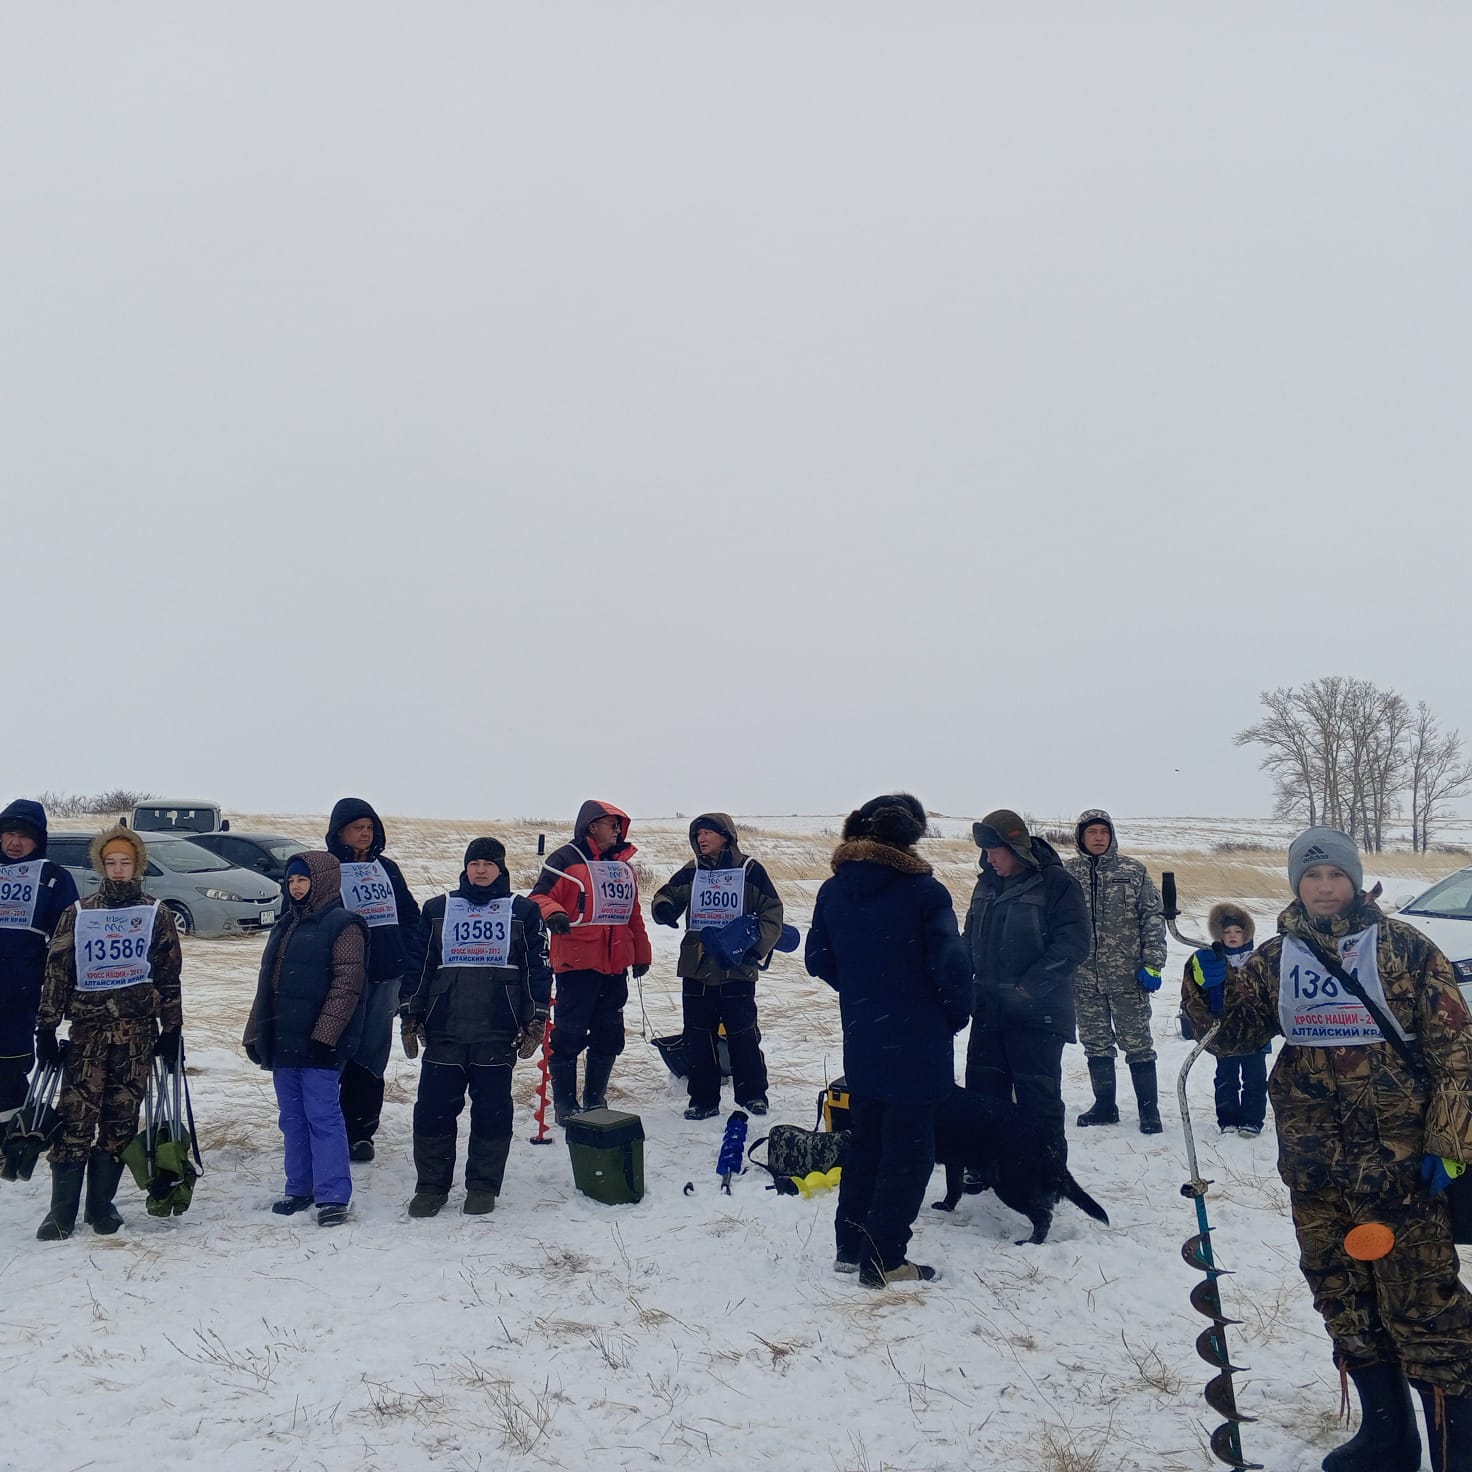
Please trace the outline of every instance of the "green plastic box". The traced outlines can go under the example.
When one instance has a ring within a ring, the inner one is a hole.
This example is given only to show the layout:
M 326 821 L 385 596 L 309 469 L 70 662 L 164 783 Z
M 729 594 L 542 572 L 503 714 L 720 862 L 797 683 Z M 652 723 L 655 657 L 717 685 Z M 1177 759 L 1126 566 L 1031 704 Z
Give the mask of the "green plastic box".
M 605 1204 L 632 1204 L 640 1201 L 644 1193 L 644 1130 L 639 1116 L 606 1109 L 582 1112 L 568 1120 L 564 1127 L 575 1183 L 581 1192 Z

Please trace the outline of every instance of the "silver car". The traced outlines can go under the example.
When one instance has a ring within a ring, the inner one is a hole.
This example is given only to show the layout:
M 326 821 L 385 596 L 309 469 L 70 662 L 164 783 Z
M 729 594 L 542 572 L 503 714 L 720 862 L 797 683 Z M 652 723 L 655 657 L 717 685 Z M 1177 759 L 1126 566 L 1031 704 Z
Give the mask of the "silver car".
M 1472 865 L 1453 873 L 1417 896 L 1406 896 L 1400 901 L 1397 917 L 1425 933 L 1451 961 L 1464 996 L 1472 1003 Z
M 269 879 L 234 866 L 190 841 L 170 834 L 150 833 L 142 836 L 150 855 L 143 881 L 145 893 L 170 909 L 180 933 L 212 937 L 268 930 L 282 910 L 280 887 Z M 82 898 L 96 892 L 101 879 L 91 868 L 89 854 L 92 834 L 50 833 L 46 856 L 70 871 Z

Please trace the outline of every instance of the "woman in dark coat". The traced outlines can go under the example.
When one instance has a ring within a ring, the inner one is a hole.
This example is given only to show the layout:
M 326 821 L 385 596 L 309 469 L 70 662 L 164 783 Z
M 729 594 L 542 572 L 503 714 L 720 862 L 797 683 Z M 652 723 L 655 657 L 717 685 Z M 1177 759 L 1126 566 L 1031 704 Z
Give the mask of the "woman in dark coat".
M 934 1163 L 935 1107 L 954 1089 L 953 1035 L 967 1025 L 970 1012 L 970 969 L 948 893 L 913 847 L 928 829 L 923 806 L 907 793 L 879 796 L 849 815 L 831 863 L 835 874 L 820 888 L 806 947 L 806 969 L 839 992 L 844 1038 L 844 1069 L 851 1100 L 851 1143 L 840 1186 L 835 1224 L 837 1272 L 858 1272 L 865 1287 L 936 1279 L 935 1269 L 906 1261 L 906 1250 Z
M 342 903 L 340 862 L 329 853 L 313 851 L 293 856 L 285 869 L 289 907 L 274 928 L 264 949 L 256 994 L 242 1041 L 250 1061 L 272 1072 L 284 1142 L 286 1190 L 272 1210 L 288 1216 L 317 1204 L 319 1225 L 332 1226 L 345 1221 L 351 1193 L 347 1132 L 339 1100 L 339 1075 L 362 1029 L 360 1002 L 368 967 L 368 926 Z

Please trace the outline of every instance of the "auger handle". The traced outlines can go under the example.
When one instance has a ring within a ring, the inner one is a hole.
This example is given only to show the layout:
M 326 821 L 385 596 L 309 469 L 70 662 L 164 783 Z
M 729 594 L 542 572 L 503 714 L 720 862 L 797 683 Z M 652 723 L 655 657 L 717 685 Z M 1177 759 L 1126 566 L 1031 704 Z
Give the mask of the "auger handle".
M 1170 933 L 1177 941 L 1193 950 L 1202 949 L 1211 949 L 1211 942 L 1198 939 L 1182 934 L 1175 923 L 1180 913 L 1177 901 L 1177 892 L 1174 871 L 1164 871 L 1161 877 L 1161 891 L 1163 915 Z

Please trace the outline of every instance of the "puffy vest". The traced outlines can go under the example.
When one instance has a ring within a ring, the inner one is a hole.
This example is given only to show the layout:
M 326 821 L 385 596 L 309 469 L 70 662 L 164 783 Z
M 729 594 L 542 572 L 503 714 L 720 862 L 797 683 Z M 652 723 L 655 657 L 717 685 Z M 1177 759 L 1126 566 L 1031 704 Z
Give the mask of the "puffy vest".
M 290 919 L 285 917 L 269 938 L 262 960 L 262 975 L 269 979 L 278 951 L 285 945 L 274 999 L 268 999 L 270 1014 L 262 1056 L 271 1068 L 300 1068 L 320 1066 L 311 1056 L 311 1035 L 330 989 L 332 948 L 337 937 L 348 927 L 364 923 L 340 905 L 334 905 L 299 922 L 287 940 L 283 939 Z M 335 1046 L 340 1061 L 350 1056 L 362 1036 L 366 984 L 351 1022 Z

